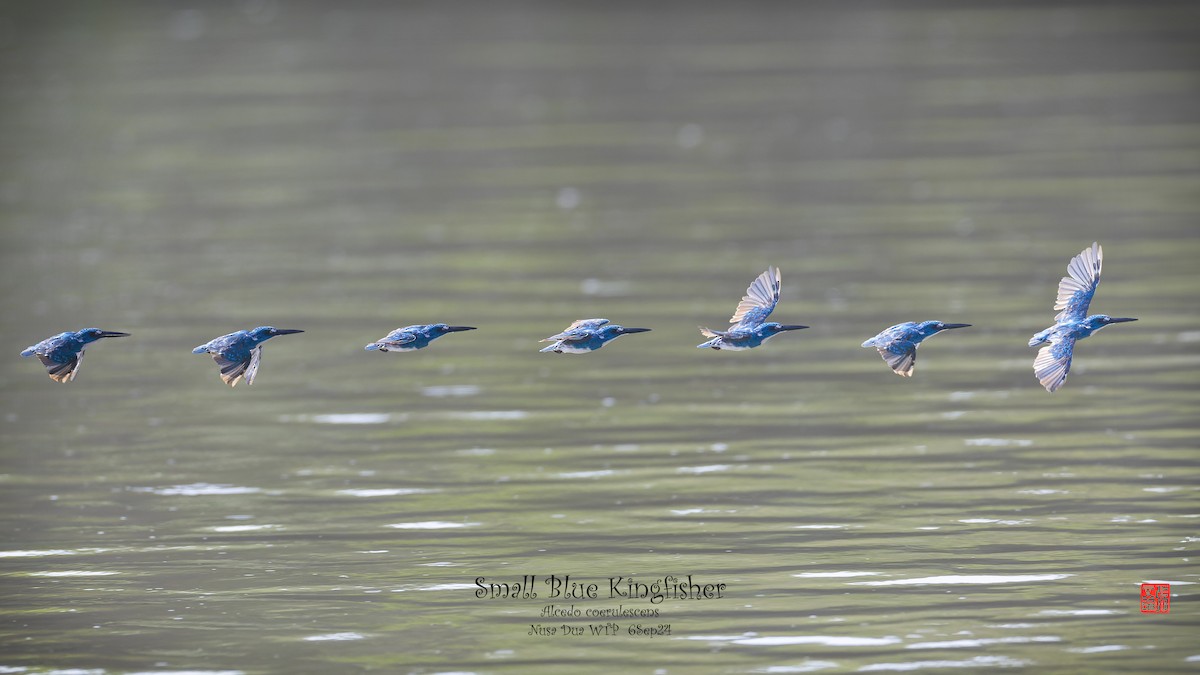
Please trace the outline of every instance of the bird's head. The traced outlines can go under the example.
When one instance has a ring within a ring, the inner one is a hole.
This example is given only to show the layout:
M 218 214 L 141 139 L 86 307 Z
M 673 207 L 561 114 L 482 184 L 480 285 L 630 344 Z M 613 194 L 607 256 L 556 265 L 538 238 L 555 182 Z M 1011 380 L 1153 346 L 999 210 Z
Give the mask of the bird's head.
M 436 324 L 431 327 L 434 334 L 442 334 L 472 330 L 476 330 L 476 327 L 466 326 L 453 326 L 445 324 Z
M 257 341 L 262 341 L 280 335 L 300 333 L 305 331 L 294 329 L 279 329 L 272 326 L 260 326 L 250 331 L 250 336 Z
M 970 324 L 958 323 L 948 323 L 934 320 L 921 322 L 917 327 L 918 331 L 923 335 L 927 337 L 935 334 L 944 330 L 963 328 L 970 327 Z
M 804 329 L 808 328 L 808 326 L 802 325 L 787 325 L 774 322 L 768 322 L 761 325 L 760 329 L 765 336 L 772 336 L 783 332 Z
M 602 335 L 615 337 L 621 335 L 645 332 L 649 332 L 650 328 L 625 327 L 618 325 L 608 325 L 599 329 L 599 333 Z
M 1137 321 L 1137 318 L 1112 317 L 1101 314 L 1089 316 L 1086 321 L 1095 331 L 1112 324 Z
M 113 331 L 108 331 L 92 327 L 94 328 L 86 328 L 76 333 L 76 337 L 84 343 L 88 343 L 93 342 L 102 338 L 119 337 L 129 336 L 129 333 Z

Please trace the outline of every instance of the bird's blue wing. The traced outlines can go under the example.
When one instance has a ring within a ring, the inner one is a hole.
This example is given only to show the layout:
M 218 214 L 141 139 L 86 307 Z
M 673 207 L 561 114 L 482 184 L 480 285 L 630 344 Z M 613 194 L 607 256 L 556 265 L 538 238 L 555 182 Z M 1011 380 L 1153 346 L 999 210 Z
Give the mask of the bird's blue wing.
M 1071 366 L 1073 349 L 1076 339 L 1072 337 L 1060 337 L 1040 349 L 1033 366 L 1036 375 L 1043 386 L 1050 392 L 1054 392 L 1064 384 Z
M 541 340 L 541 342 L 552 342 L 570 338 L 579 330 L 593 330 L 609 323 L 609 319 L 599 318 L 581 319 L 574 322 L 561 332 L 557 334 Z
M 250 361 L 245 373 L 245 379 L 247 386 L 252 385 L 259 369 L 261 361 L 262 346 L 258 345 L 251 350 Z
M 220 368 L 220 376 L 223 381 L 232 387 L 236 385 L 240 379 L 244 376 L 254 357 L 256 352 L 260 352 L 260 348 L 255 348 L 246 358 L 240 359 L 229 359 L 220 354 L 214 353 L 212 355 L 214 360 Z
M 906 377 L 911 377 L 915 369 L 917 344 L 909 341 L 894 342 L 886 347 L 878 347 L 878 352 L 891 369 L 897 374 Z
M 779 268 L 769 267 L 751 283 L 730 319 L 730 324 L 740 324 L 753 325 L 763 322 L 771 313 L 777 304 L 780 296 L 781 284 L 781 278 Z
M 60 383 L 72 381 L 77 374 L 83 359 L 84 350 L 82 350 L 76 354 L 56 359 L 48 355 L 40 353 L 36 355 L 46 368 L 50 378 Z
M 379 342 L 384 344 L 400 346 L 411 343 L 417 340 L 417 335 L 411 330 L 415 328 L 422 328 L 419 326 L 397 330 L 392 332 Z
M 1068 266 L 1069 276 L 1063 277 L 1059 283 L 1057 297 L 1054 309 L 1062 311 L 1054 318 L 1056 322 L 1083 320 L 1087 314 L 1088 307 L 1100 280 L 1102 263 L 1102 247 L 1095 241 L 1090 249 L 1085 249 L 1071 260 Z
M 21 352 L 21 356 L 26 357 L 37 355 L 41 358 L 41 355 L 51 354 L 58 350 L 63 345 L 67 338 L 72 337 L 73 333 L 65 332 L 52 337 L 48 338 L 28 347 Z
M 215 354 L 227 352 L 230 348 L 235 346 L 243 337 L 247 335 L 247 331 L 237 331 L 213 339 L 206 343 L 196 347 L 191 351 L 196 354 L 205 353 Z

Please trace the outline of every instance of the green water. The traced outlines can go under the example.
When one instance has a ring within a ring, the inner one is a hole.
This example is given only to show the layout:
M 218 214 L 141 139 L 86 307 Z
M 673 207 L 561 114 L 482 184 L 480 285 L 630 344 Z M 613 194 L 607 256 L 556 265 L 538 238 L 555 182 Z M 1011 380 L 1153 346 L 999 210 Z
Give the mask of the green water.
M 548 3 L 435 5 L 247 2 L 217 5 L 107 3 L 7 6 L 0 12 L 0 177 L 3 301 L 0 420 L 0 671 L 17 673 L 766 672 L 1026 669 L 1031 672 L 1182 671 L 1197 668 L 1198 419 L 1200 186 L 1200 12 L 1187 3 L 1151 2 L 1123 6 L 840 3 L 562 7 Z M 1107 262 L 1093 311 L 1140 318 L 1081 343 L 1067 386 L 1050 396 L 1033 377 L 1028 336 L 1052 322 L 1055 285 L 1071 257 L 1099 239 Z M 783 298 L 772 319 L 811 326 L 748 353 L 700 351 L 698 325 L 722 326 L 748 283 L 770 264 L 783 268 Z M 263 323 L 307 331 L 268 342 L 256 385 L 228 389 L 210 359 L 188 351 L 214 336 Z M 915 378 L 896 378 L 862 341 L 894 322 L 932 318 L 974 324 L 922 346 Z M 93 325 L 134 335 L 93 345 L 76 382 L 58 386 L 19 350 L 56 332 Z M 537 340 L 591 315 L 650 329 L 585 356 L 539 354 Z M 479 326 L 413 354 L 364 353 L 362 346 L 401 325 L 436 321 Z M 686 578 L 724 588 L 708 599 L 613 597 L 609 584 Z M 478 598 L 475 580 L 513 584 L 533 574 L 538 598 Z M 1171 582 L 1170 614 L 1139 612 L 1139 583 Z M 658 613 L 639 618 L 544 617 L 547 607 Z M 550 576 L 598 586 L 595 599 L 551 598 Z M 670 634 L 630 635 L 638 624 Z

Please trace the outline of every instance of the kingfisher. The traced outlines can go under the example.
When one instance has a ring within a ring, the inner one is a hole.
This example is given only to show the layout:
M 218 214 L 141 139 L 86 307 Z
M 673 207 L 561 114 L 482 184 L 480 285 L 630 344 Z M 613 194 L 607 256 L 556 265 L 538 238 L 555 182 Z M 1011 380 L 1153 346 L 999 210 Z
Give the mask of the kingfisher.
M 46 368 L 50 378 L 57 382 L 63 383 L 72 381 L 78 373 L 87 345 L 102 338 L 121 337 L 129 336 L 130 333 L 103 330 L 93 327 L 74 332 L 64 332 L 46 339 L 23 350 L 20 356 L 27 357 L 36 355 Z
M 781 276 L 778 268 L 769 267 L 751 283 L 730 319 L 731 327 L 724 331 L 712 330 L 706 327 L 700 327 L 701 334 L 711 339 L 696 347 L 739 351 L 756 347 L 772 337 L 783 332 L 808 328 L 803 325 L 786 325 L 773 322 L 764 322 L 778 303 L 781 289 Z
M 862 343 L 862 347 L 875 347 L 884 360 L 895 373 L 904 377 L 911 377 L 915 369 L 916 351 L 921 342 L 945 330 L 964 328 L 971 325 L 963 323 L 949 323 L 933 320 L 919 322 L 907 322 L 894 325 Z
M 1048 392 L 1054 392 L 1064 384 L 1071 366 L 1073 350 L 1076 341 L 1086 338 L 1111 324 L 1136 321 L 1136 318 L 1115 318 L 1104 314 L 1086 315 L 1091 300 L 1099 284 L 1103 258 L 1102 247 L 1095 241 L 1090 248 L 1086 248 L 1073 258 L 1068 265 L 1068 275 L 1060 280 L 1054 309 L 1062 311 L 1055 317 L 1055 325 L 1035 334 L 1028 343 L 1030 347 L 1045 344 L 1039 351 L 1033 365 L 1036 376 Z
M 220 376 L 223 381 L 233 387 L 244 377 L 247 385 L 252 385 L 259 368 L 261 360 L 262 343 L 276 336 L 305 332 L 297 329 L 280 329 L 270 326 L 260 326 L 249 331 L 241 330 L 214 339 L 193 349 L 192 354 L 210 353 L 220 368 Z
M 580 354 L 598 350 L 606 343 L 626 334 L 649 332 L 650 328 L 641 328 L 625 327 L 610 323 L 608 319 L 599 318 L 577 320 L 561 332 L 540 341 L 554 343 L 538 351 L 561 353 Z
M 366 345 L 364 349 L 369 351 L 378 350 L 383 352 L 394 351 L 412 351 L 426 347 L 434 340 L 448 333 L 475 330 L 475 327 L 465 326 L 452 326 L 442 323 L 423 325 L 412 325 L 394 330 L 385 337 Z

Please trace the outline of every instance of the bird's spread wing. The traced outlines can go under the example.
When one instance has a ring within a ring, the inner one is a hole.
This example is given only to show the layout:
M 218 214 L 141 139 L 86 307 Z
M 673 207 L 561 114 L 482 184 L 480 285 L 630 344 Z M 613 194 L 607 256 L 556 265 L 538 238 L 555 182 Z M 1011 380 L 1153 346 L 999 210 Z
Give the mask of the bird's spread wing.
M 230 360 L 219 354 L 214 353 L 213 358 L 220 368 L 220 377 L 224 382 L 232 387 L 236 385 L 246 372 L 254 357 L 252 352 L 252 356 L 241 360 Z
M 255 378 L 260 366 L 262 350 L 262 345 L 258 345 L 252 349 L 248 368 L 246 369 L 245 380 L 248 386 L 253 384 Z
M 1075 337 L 1064 337 L 1048 344 L 1040 349 L 1033 365 L 1034 371 L 1040 382 L 1049 392 L 1053 392 L 1062 386 L 1066 379 L 1070 369 Z
M 417 337 L 414 333 L 405 331 L 398 331 L 390 334 L 383 339 L 378 341 L 380 344 L 400 346 L 416 341 Z
M 541 340 L 541 342 L 552 342 L 565 339 L 582 339 L 575 337 L 578 333 L 577 329 L 592 330 L 609 323 L 609 320 L 601 318 L 595 318 L 593 319 L 581 319 L 574 322 L 561 332 L 557 334 Z
M 700 327 L 700 331 L 705 337 L 712 338 L 723 337 L 727 332 L 721 331 L 716 331 L 711 329 L 707 327 Z
M 779 268 L 769 267 L 751 283 L 730 319 L 730 324 L 757 324 L 763 322 L 771 313 L 779 300 L 781 285 L 781 278 Z
M 36 355 L 46 368 L 50 378 L 60 383 L 72 381 L 75 377 L 83 360 L 83 351 L 81 351 L 68 361 L 62 362 L 56 361 L 47 355 L 41 354 Z
M 906 342 L 886 348 L 877 348 L 879 353 L 888 365 L 896 374 L 906 377 L 911 377 L 915 369 L 917 343 Z
M 1102 249 L 1099 244 L 1094 242 L 1091 248 L 1085 249 L 1071 260 L 1068 266 L 1069 276 L 1063 277 L 1059 283 L 1057 298 L 1053 309 L 1062 311 L 1055 317 L 1055 322 L 1074 321 L 1085 319 L 1088 307 L 1100 280 L 1102 263 Z

